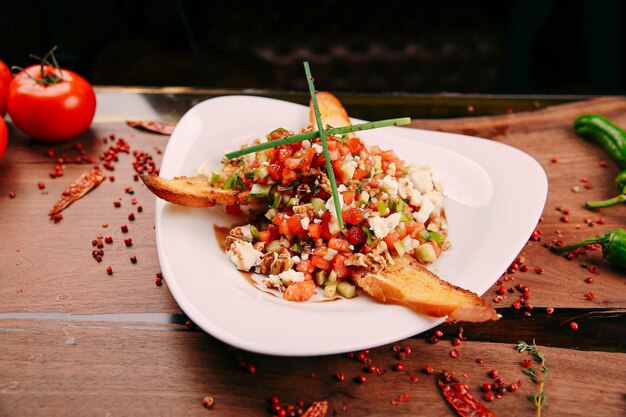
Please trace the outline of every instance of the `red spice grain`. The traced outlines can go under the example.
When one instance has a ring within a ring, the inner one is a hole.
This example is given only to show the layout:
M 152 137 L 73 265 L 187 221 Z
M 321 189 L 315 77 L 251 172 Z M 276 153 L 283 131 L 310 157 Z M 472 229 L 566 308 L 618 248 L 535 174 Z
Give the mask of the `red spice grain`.
M 572 331 L 578 331 L 579 327 L 579 326 L 575 321 L 571 321 L 573 322 L 570 322 L 570 327 Z
M 592 292 L 588 292 L 584 294 L 585 299 L 589 301 L 593 301 L 595 298 L 595 294 Z
M 256 374 L 256 370 L 257 371 L 255 366 L 251 364 L 248 364 L 246 367 L 246 371 L 251 375 L 252 375 Z
M 521 365 L 522 367 L 527 369 L 531 367 L 532 365 L 532 360 L 528 359 L 525 359 L 521 361 Z
M 45 183 L 41 181 L 39 181 L 37 185 L 40 190 L 46 189 L 45 188 Z
M 584 282 L 589 284 L 593 282 L 593 277 L 589 276 L 590 277 L 586 277 L 584 280 Z
M 161 286 L 162 284 L 162 278 L 158 278 L 158 276 L 155 280 L 156 287 L 157 286 Z
M 393 370 L 396 371 L 400 371 L 404 370 L 404 364 L 399 362 L 393 366 Z
M 498 370 L 497 369 L 493 369 L 489 371 L 488 375 L 492 378 L 497 378 L 498 374 Z
M 130 258 L 131 263 L 136 264 L 137 262 L 137 257 L 134 255 L 133 254 Z
M 113 243 L 113 239 L 112 236 L 106 236 L 104 239 L 105 243 L 109 244 Z
M 424 369 L 424 373 L 428 374 L 429 375 L 433 373 L 434 371 L 434 367 L 433 369 L 432 365 L 427 365 Z
M 492 389 L 492 385 L 489 383 L 483 383 L 481 387 L 481 389 L 485 392 L 490 392 Z
M 414 375 L 411 375 L 409 379 L 410 379 L 411 382 L 418 382 L 419 380 L 418 376 Z
M 459 354 L 458 350 L 454 349 L 452 351 L 451 349 L 450 356 L 453 358 L 458 358 L 460 354 Z
M 118 208 L 121 207 L 121 202 L 119 200 L 115 200 L 113 203 L 114 207 Z
M 205 396 L 202 402 L 204 407 L 208 409 L 214 406 L 214 401 L 213 397 L 207 396 Z
M 127 225 L 123 225 L 120 227 L 122 232 L 125 233 L 129 232 L 128 231 L 128 227 Z
M 455 346 L 459 346 L 461 344 L 461 340 L 458 338 L 454 338 L 452 342 L 453 345 Z
M 130 213 L 128 216 L 128 220 L 130 221 L 134 221 L 135 219 L 134 213 Z
M 16 197 L 16 193 L 13 191 L 12 191 L 8 193 L 9 197 L 9 198 L 14 199 Z
M 344 373 L 339 372 L 335 374 L 335 379 L 340 382 L 342 382 L 345 380 L 345 376 Z
M 367 378 L 363 375 L 359 374 L 355 379 L 357 383 L 362 384 L 366 383 L 367 382 Z
M 111 266 L 107 266 L 106 271 L 108 275 L 112 275 L 113 274 L 113 270 Z
M 548 315 L 553 314 L 554 310 L 554 308 L 552 307 L 547 307 L 546 310 L 546 312 Z
M 482 365 L 484 362 L 485 361 L 481 358 L 476 358 L 475 362 L 478 364 Z
M 129 238 L 125 238 L 124 241 L 125 245 L 128 247 L 132 246 L 132 238 L 128 237 Z

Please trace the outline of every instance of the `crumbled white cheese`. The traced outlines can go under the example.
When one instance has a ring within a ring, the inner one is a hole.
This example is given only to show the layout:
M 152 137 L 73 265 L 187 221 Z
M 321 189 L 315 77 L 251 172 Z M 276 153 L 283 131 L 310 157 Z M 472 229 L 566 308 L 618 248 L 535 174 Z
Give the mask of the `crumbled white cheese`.
M 322 222 L 323 221 L 319 218 L 315 218 L 314 220 L 313 218 L 313 223 L 317 224 L 321 224 Z M 323 215 L 323 212 L 322 213 Z
M 441 207 L 443 203 L 443 197 L 442 193 L 438 191 L 433 190 L 425 194 L 425 197 L 429 199 L 435 206 L 436 207 Z
M 407 178 L 401 178 L 399 179 L 398 180 L 398 194 L 401 198 L 406 199 L 404 198 L 409 198 L 413 189 L 413 184 L 411 180 Z
M 213 171 L 208 164 L 204 161 L 200 164 L 200 165 L 195 175 L 198 176 L 209 178 L 211 178 L 213 174 Z
M 396 166 L 393 162 L 389 164 L 385 173 L 387 175 L 395 175 L 396 171 Z
M 421 205 L 423 197 L 422 197 L 421 193 L 417 190 L 413 189 L 411 192 L 410 197 L 410 204 L 416 207 L 418 207 Z
M 304 230 L 307 230 L 309 226 L 310 222 L 309 218 L 307 217 L 305 217 L 301 219 L 301 225 Z
M 300 257 L 295 255 L 291 257 L 291 260 L 296 264 L 300 263 L 301 261 Z
M 236 241 L 232 243 L 227 252 L 230 256 L 231 261 L 237 266 L 237 269 L 244 271 L 248 271 L 252 268 L 260 263 L 263 254 L 255 249 L 250 242 Z
M 289 269 L 287 270 L 282 272 L 278 274 L 278 276 L 283 284 L 288 285 L 295 282 L 299 282 L 304 281 L 304 273 L 302 272 L 297 271 L 293 269 Z
M 327 201 L 325 205 L 326 209 L 330 212 L 332 217 L 336 219 L 337 215 L 333 197 L 331 196 Z M 339 199 L 340 209 L 342 210 L 344 206 L 344 202 L 342 197 L 340 196 L 339 195 Z
M 433 183 L 430 171 L 424 170 L 418 170 L 416 171 L 412 171 L 410 175 L 412 181 L 415 189 L 419 190 L 423 194 L 428 192 L 433 189 Z
M 430 215 L 435 207 L 431 200 L 427 198 L 423 198 L 421 206 L 418 212 L 412 214 L 415 220 L 421 223 L 425 223 L 428 219 Z
M 398 226 L 401 217 L 400 213 L 394 213 L 384 218 L 379 216 L 375 216 L 369 219 L 370 230 L 372 230 L 378 239 L 382 239 L 388 235 L 393 229 Z
M 256 153 L 254 152 L 250 153 L 249 153 L 242 156 L 242 160 L 244 161 L 245 165 L 250 165 L 255 162 L 256 157 Z
M 311 147 L 315 150 L 316 154 L 320 154 L 323 153 L 323 147 L 319 144 L 315 143 L 314 145 L 313 143 Z
M 311 142 L 309 140 L 305 140 L 300 143 L 302 143 L 302 147 L 305 149 L 310 149 L 311 147 Z
M 246 225 L 237 227 L 241 232 L 243 236 L 244 240 L 251 241 L 249 242 L 253 241 L 253 237 L 251 231 L 251 225 L 249 224 Z
M 390 195 L 395 197 L 398 193 L 398 187 L 399 187 L 398 183 L 395 178 L 389 175 L 386 175 L 381 181 L 379 187 L 381 189 L 386 192 Z

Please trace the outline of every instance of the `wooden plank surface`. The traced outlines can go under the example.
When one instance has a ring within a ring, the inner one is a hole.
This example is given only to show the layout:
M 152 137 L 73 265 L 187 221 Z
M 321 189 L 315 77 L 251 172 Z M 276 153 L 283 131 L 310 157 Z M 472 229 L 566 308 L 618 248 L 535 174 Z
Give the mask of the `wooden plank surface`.
M 154 238 L 154 198 L 134 177 L 132 150 L 148 153 L 158 166 L 169 137 L 130 128 L 123 123 L 95 123 L 89 131 L 70 143 L 52 145 L 27 139 L 10 124 L 10 145 L 0 165 L 0 345 L 0 416 L 47 415 L 109 415 L 183 415 L 272 416 L 266 401 L 275 394 L 285 403 L 329 400 L 331 416 L 455 415 L 439 393 L 433 376 L 421 372 L 427 364 L 466 375 L 472 394 L 481 399 L 480 384 L 489 380 L 485 372 L 496 367 L 507 382 L 522 380 L 522 389 L 488 405 L 500 416 L 533 416 L 533 405 L 525 398 L 535 387 L 520 370 L 521 355 L 512 348 L 517 341 L 535 339 L 547 354 L 551 374 L 546 387 L 550 402 L 543 416 L 625 415 L 625 333 L 626 291 L 623 271 L 610 267 L 597 252 L 569 261 L 548 251 L 544 245 L 559 236 L 568 242 L 626 224 L 626 207 L 622 206 L 591 212 L 582 205 L 588 199 L 600 199 L 613 195 L 613 179 L 619 170 L 599 147 L 575 135 L 570 125 L 577 114 L 599 112 L 626 126 L 626 99 L 604 98 L 552 107 L 534 112 L 489 117 L 414 121 L 412 127 L 469 134 L 500 141 L 529 153 L 544 167 L 549 179 L 549 197 L 539 227 L 541 242 L 530 241 L 521 253 L 531 270 L 506 275 L 504 299 L 496 305 L 503 318 L 499 322 L 464 326 L 468 340 L 458 347 L 460 358 L 452 359 L 450 342 L 460 327 L 451 323 L 439 327 L 446 334 L 440 343 L 430 343 L 431 332 L 398 343 L 413 349 L 401 373 L 391 369 L 398 360 L 390 345 L 372 349 L 370 357 L 385 373 L 380 376 L 367 374 L 364 364 L 341 355 L 306 358 L 287 358 L 253 354 L 229 348 L 205 333 L 185 327 L 186 318 L 167 289 L 167 276 L 160 287 L 154 284 L 159 267 Z M 65 187 L 91 165 L 66 163 L 63 177 L 51 179 L 57 157 L 79 157 L 78 142 L 94 160 L 111 146 L 110 134 L 129 142 L 130 154 L 120 153 L 108 180 L 64 212 L 62 221 L 54 224 L 46 214 Z M 519 296 L 515 285 L 529 285 L 533 309 L 528 316 L 511 306 Z M 92 240 L 99 235 L 113 237 L 113 244 L 105 244 L 102 263 L 92 258 Z M 254 376 L 238 366 L 240 359 L 257 366 Z M 216 403 L 211 411 L 202 407 L 202 397 L 212 395 Z M 352 379 L 359 374 L 367 375 L 368 382 L 360 385 Z M 562 223 L 562 207 L 569 209 L 569 223 Z M 497 284 L 484 295 L 490 299 L 497 297 Z M 338 383 L 333 375 L 343 371 L 347 380 Z M 571 320 L 580 324 L 577 333 L 569 329 Z M 134 244 L 128 248 L 122 240 L 131 236 Z M 396 401 L 405 393 L 411 394 L 408 401 Z M 580 265 L 597 266 L 596 274 Z M 119 229 L 124 223 L 130 228 L 127 234 Z M 534 273 L 535 265 L 543 268 L 543 274 Z M 130 263 L 130 255 L 137 255 L 138 263 Z M 417 383 L 410 382 L 411 374 L 420 377 Z M 120 198 L 121 208 L 112 206 Z M 110 264 L 114 274 L 105 273 Z M 132 211 L 136 220 L 127 220 Z M 584 295 L 593 292 L 593 301 Z M 55 157 L 45 155 L 53 149 Z

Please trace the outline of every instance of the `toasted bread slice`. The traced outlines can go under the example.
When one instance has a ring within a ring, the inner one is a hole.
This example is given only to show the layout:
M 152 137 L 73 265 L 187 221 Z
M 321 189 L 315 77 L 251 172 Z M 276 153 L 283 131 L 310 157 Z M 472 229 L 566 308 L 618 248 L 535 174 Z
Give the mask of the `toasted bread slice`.
M 419 263 L 410 255 L 394 258 L 395 263 L 389 266 L 383 271 L 375 274 L 364 270 L 354 273 L 353 278 L 357 285 L 374 298 L 386 303 L 402 305 L 419 313 L 434 317 L 442 317 L 447 316 L 450 321 L 461 322 L 481 322 L 489 320 L 497 320 L 498 316 L 495 310 L 488 301 L 469 291 L 453 285 L 443 280 Z
M 332 127 L 339 127 L 352 125 L 347 112 L 338 98 L 329 92 L 321 91 L 316 94 L 318 106 L 323 124 L 323 128 Z M 313 105 L 311 100 L 310 105 L 310 122 L 314 129 L 317 130 L 317 121 L 314 110 Z
M 224 205 L 245 205 L 257 203 L 259 199 L 250 199 L 250 192 L 225 189 L 211 186 L 206 177 L 188 177 L 182 176 L 171 179 L 167 179 L 154 175 L 144 174 L 140 176 L 142 180 L 153 194 L 162 199 L 175 204 L 188 207 L 210 207 L 217 204 Z

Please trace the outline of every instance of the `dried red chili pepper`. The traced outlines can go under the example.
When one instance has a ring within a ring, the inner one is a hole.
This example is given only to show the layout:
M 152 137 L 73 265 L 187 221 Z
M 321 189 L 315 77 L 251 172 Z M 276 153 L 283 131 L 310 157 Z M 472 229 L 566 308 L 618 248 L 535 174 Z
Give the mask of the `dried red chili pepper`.
M 481 403 L 471 396 L 469 392 L 469 387 L 458 380 L 453 372 L 443 370 L 439 375 L 438 383 L 446 400 L 450 403 L 460 416 L 465 417 L 497 417 L 494 413 L 488 409 Z
M 48 214 L 49 216 L 53 216 L 61 212 L 71 204 L 81 198 L 104 181 L 105 176 L 99 168 L 95 168 L 85 173 L 84 173 L 64 190 L 55 204 Z
M 145 130 L 166 135 L 171 135 L 177 123 L 160 122 L 156 121 L 127 121 L 128 126 Z
M 304 411 L 301 415 L 301 417 L 324 417 L 326 414 L 328 409 L 328 405 L 327 401 L 317 401 L 312 403 L 312 405 Z

